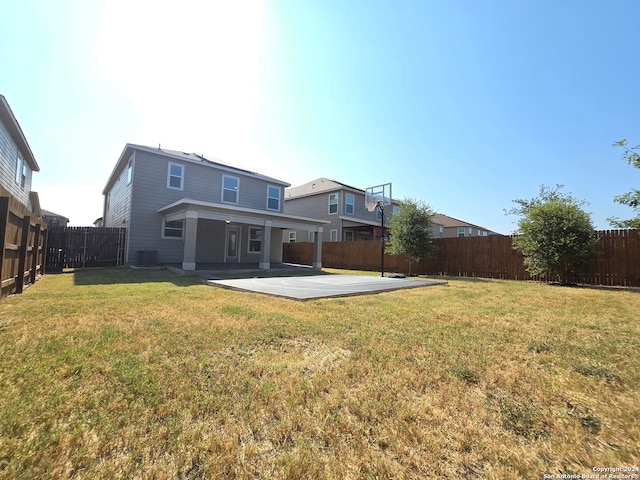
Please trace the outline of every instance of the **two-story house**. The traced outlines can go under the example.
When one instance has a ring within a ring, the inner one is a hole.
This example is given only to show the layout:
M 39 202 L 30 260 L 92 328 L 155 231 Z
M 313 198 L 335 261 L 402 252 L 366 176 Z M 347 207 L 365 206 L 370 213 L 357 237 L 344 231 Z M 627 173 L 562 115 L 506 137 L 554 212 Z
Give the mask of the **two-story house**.
M 500 234 L 483 227 L 473 224 L 442 214 L 435 214 L 432 219 L 434 225 L 432 235 L 435 238 L 455 238 L 480 236 L 499 235 Z
M 18 122 L 4 96 L 0 94 L 0 196 L 4 196 L 8 193 L 12 196 L 29 211 L 39 218 L 40 214 L 40 207 L 37 193 L 32 191 L 32 173 L 40 170 L 24 134 Z
M 319 178 L 305 184 L 285 189 L 285 212 L 290 214 L 307 216 L 324 220 L 328 223 L 323 230 L 323 241 L 333 242 L 366 240 L 379 239 L 381 234 L 381 212 L 377 209 L 373 212 L 369 212 L 365 207 L 365 190 L 353 187 L 337 181 L 324 178 Z M 313 232 L 296 230 L 288 230 L 282 242 L 314 242 Z M 393 214 L 398 208 L 397 202 L 392 202 L 392 206 L 384 207 L 385 225 L 385 236 Z
M 317 238 L 313 267 L 321 268 L 321 244 L 323 228 L 326 222 L 308 217 L 292 215 L 284 212 L 284 191 L 288 183 L 257 173 L 242 169 L 195 154 L 137 145 L 126 144 L 103 191 L 104 203 L 102 222 L 105 227 L 127 227 L 126 262 L 131 265 L 157 263 L 163 265 L 176 265 L 186 271 L 214 268 L 216 264 L 230 264 L 241 268 L 257 266 L 262 269 L 270 269 L 271 264 L 282 262 L 282 237 L 285 230 L 312 232 Z

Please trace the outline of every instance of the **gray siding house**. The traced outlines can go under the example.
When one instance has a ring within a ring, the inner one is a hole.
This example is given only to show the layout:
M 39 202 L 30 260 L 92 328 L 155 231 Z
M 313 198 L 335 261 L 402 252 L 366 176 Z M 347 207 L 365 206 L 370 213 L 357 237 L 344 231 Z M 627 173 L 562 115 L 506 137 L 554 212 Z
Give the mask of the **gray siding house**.
M 107 227 L 127 227 L 126 262 L 131 265 L 157 263 L 163 265 L 175 265 L 186 271 L 211 268 L 218 264 L 266 269 L 282 261 L 282 238 L 284 230 L 312 231 L 317 238 L 313 267 L 321 268 L 321 240 L 325 221 L 284 213 L 284 191 L 288 183 L 253 172 L 238 168 L 191 153 L 127 144 L 119 158 L 103 191 L 104 198 L 103 225 Z
M 37 193 L 31 191 L 32 185 L 32 173 L 40 170 L 23 132 L 17 120 L 3 95 L 0 95 L 0 186 L 14 197 L 30 211 L 40 217 L 40 208 Z
M 473 224 L 442 214 L 435 214 L 432 220 L 433 220 L 434 226 L 432 230 L 432 236 L 435 238 L 457 238 L 479 236 L 502 235 L 483 227 Z
M 322 241 L 332 242 L 343 241 L 353 241 L 379 239 L 381 232 L 381 220 L 379 211 L 370 212 L 364 207 L 365 191 L 339 182 L 322 177 L 302 185 L 285 189 L 285 212 L 289 214 L 307 216 L 324 220 L 328 223 L 323 230 Z M 296 230 L 287 230 L 282 242 L 310 242 L 314 241 L 312 232 Z M 391 207 L 387 206 L 384 210 L 385 220 L 385 236 L 393 214 L 399 206 L 395 201 Z

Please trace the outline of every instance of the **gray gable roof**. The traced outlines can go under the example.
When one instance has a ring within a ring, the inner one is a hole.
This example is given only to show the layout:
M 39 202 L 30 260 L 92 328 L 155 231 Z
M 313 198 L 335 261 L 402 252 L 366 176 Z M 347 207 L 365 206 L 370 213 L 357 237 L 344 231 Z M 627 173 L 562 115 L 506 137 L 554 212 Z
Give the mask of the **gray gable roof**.
M 113 184 L 122 170 L 126 167 L 129 159 L 135 150 L 156 154 L 171 159 L 179 160 L 206 165 L 238 174 L 247 175 L 287 187 L 291 185 L 289 183 L 248 170 L 239 168 L 217 160 L 210 160 L 201 155 L 180 151 L 156 148 L 138 145 L 128 143 L 123 150 L 118 161 L 115 166 L 102 193 L 106 194 L 109 189 Z

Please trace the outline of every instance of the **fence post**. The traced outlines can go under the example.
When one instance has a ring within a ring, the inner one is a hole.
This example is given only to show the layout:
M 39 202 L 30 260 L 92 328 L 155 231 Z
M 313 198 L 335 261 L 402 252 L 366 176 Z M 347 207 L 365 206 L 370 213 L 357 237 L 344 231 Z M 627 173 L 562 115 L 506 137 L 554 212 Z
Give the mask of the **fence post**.
M 31 218 L 29 215 L 23 216 L 22 229 L 22 233 L 20 243 L 18 246 L 19 255 L 17 276 L 16 281 L 16 293 L 22 293 L 24 288 L 24 276 L 28 251 L 28 241 Z
M 30 271 L 30 283 L 34 284 L 36 280 L 37 268 L 38 264 L 39 252 L 40 237 L 41 229 L 41 224 L 37 221 L 35 225 L 34 238 L 32 252 L 32 259 Z

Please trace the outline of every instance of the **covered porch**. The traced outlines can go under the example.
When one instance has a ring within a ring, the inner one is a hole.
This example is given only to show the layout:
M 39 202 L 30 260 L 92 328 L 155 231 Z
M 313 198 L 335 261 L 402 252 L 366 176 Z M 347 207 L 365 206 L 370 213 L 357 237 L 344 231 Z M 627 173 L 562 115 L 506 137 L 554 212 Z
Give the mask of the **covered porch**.
M 186 199 L 181 199 L 157 210 L 163 217 L 165 222 L 182 222 L 183 248 L 181 270 L 186 271 L 204 270 L 208 266 L 223 266 L 230 269 L 246 269 L 243 267 L 257 265 L 258 269 L 269 270 L 273 265 L 282 265 L 282 231 L 286 229 L 296 229 L 316 232 L 315 239 L 313 268 L 322 268 L 322 234 L 324 221 L 288 215 L 281 213 L 251 209 L 230 205 Z

